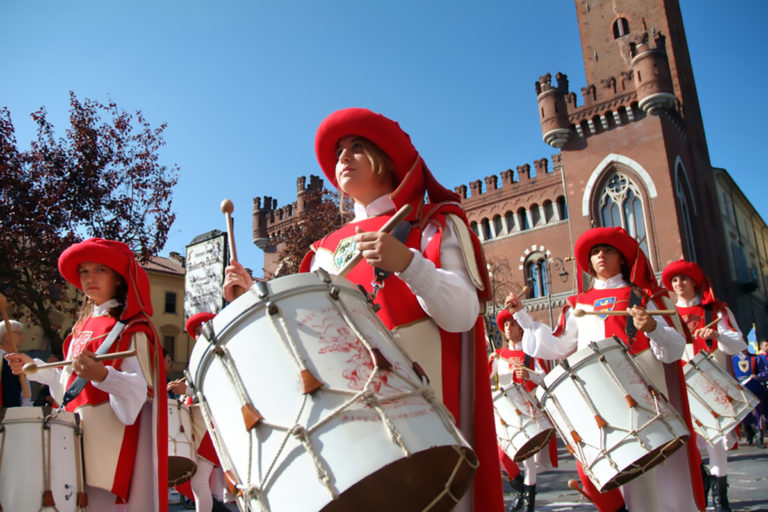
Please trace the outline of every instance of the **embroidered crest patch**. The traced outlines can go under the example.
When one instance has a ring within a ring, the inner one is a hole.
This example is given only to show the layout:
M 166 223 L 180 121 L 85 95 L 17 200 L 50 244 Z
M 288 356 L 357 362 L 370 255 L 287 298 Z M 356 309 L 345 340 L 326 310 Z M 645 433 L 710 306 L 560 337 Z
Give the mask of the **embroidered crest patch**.
M 738 367 L 740 371 L 745 375 L 748 371 L 750 367 L 749 360 L 745 359 L 746 360 L 742 360 L 738 361 Z
M 616 297 L 607 297 L 596 300 L 594 303 L 593 306 L 594 311 L 611 311 L 614 309 L 616 302 Z M 600 315 L 601 318 L 605 319 L 608 315 Z
M 691 314 L 689 315 L 685 315 L 683 318 L 690 332 L 693 333 L 697 328 L 701 321 L 701 317 L 696 314 Z
M 353 237 L 349 237 L 340 241 L 336 249 L 333 254 L 333 260 L 337 269 L 343 268 L 345 264 L 352 259 L 357 251 L 356 248 L 356 244 Z

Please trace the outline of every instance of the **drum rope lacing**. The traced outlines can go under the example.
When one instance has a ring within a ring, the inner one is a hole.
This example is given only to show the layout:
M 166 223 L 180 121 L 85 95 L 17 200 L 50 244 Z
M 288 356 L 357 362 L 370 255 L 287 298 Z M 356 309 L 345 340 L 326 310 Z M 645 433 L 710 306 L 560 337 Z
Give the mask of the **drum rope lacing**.
M 59 511 L 53 500 L 53 496 L 51 492 L 51 484 L 50 480 L 51 476 L 51 451 L 52 447 L 51 440 L 51 428 L 46 418 L 41 425 L 41 443 L 42 448 L 41 452 L 42 456 L 43 478 L 44 490 L 43 500 L 41 504 L 40 511 L 50 507 L 57 512 Z M 51 501 L 50 505 L 46 503 L 46 499 L 49 495 Z
M 552 406 L 547 403 L 546 407 L 551 416 L 550 407 L 554 408 L 561 420 L 553 422 L 561 437 L 567 441 L 577 459 L 581 462 L 586 473 L 596 481 L 593 469 L 601 457 L 607 460 L 610 466 L 617 472 L 631 468 L 619 468 L 610 453 L 619 447 L 631 437 L 648 453 L 652 453 L 651 449 L 638 434 L 650 427 L 658 420 L 675 439 L 658 448 L 658 455 L 649 460 L 642 467 L 638 466 L 634 471 L 641 473 L 646 471 L 673 452 L 667 449 L 676 443 L 677 437 L 668 417 L 678 414 L 668 404 L 660 399 L 659 395 L 652 386 L 647 386 L 654 404 L 654 410 L 643 406 L 636 402 L 629 409 L 629 428 L 607 424 L 600 428 L 600 446 L 595 446 L 582 438 L 568 418 L 558 397 L 551 393 L 551 389 L 567 378 L 571 381 L 581 398 L 598 422 L 599 411 L 587 393 L 583 381 L 573 372 L 591 362 L 591 358 L 586 358 L 570 366 L 565 360 L 561 364 L 567 372 L 548 387 L 541 385 L 545 392 L 541 403 L 552 402 Z M 590 347 L 594 350 L 604 371 L 625 396 L 631 396 L 630 392 L 600 351 L 601 347 L 594 343 L 590 343 Z M 625 433 L 623 437 L 614 441 L 613 447 L 606 448 L 607 435 L 606 428 Z M 653 415 L 640 426 L 635 425 L 639 417 L 637 409 Z M 642 377 L 644 382 L 650 381 L 636 362 L 629 360 L 633 368 Z M 593 448 L 592 461 L 587 456 L 584 447 Z M 569 432 L 563 432 L 560 424 L 565 424 Z M 627 353 L 625 347 L 618 347 L 623 353 Z
M 455 427 L 450 414 L 442 403 L 437 401 L 433 390 L 420 379 L 418 384 L 397 368 L 386 370 L 397 376 L 414 389 L 400 393 L 387 396 L 386 400 L 381 400 L 372 389 L 374 381 L 384 371 L 375 364 L 361 391 L 353 392 L 346 389 L 339 389 L 323 384 L 322 391 L 352 396 L 309 428 L 298 423 L 309 397 L 305 394 L 293 425 L 289 427 L 272 423 L 265 417 L 258 425 L 286 432 L 279 447 L 258 484 L 243 483 L 238 475 L 236 487 L 246 496 L 257 499 L 265 510 L 269 510 L 267 503 L 263 498 L 268 491 L 276 464 L 289 438 L 294 437 L 303 446 L 312 460 L 320 480 L 334 499 L 338 497 L 338 491 L 333 484 L 332 472 L 326 466 L 309 438 L 311 434 L 336 418 L 344 411 L 358 402 L 364 403 L 377 412 L 391 441 L 401 449 L 406 457 L 411 454 L 400 432 L 387 415 L 383 404 L 400 400 L 413 396 L 420 395 L 428 402 L 448 431 L 461 443 L 461 439 L 454 431 Z M 307 370 L 307 365 L 302 359 L 297 348 L 299 346 L 279 309 L 272 303 L 272 310 L 268 309 L 270 323 L 299 370 Z M 241 401 L 247 404 L 251 403 L 242 380 L 230 352 L 221 344 L 217 344 L 213 352 L 221 358 L 227 376 Z M 465 453 L 456 446 L 452 446 L 458 455 L 456 465 L 444 489 L 425 510 L 429 509 L 447 495 L 456 503 L 459 499 L 452 494 L 450 487 L 462 464 L 475 469 L 480 465 L 468 459 Z M 342 300 L 332 300 L 335 308 L 373 359 L 373 347 L 366 336 L 360 331 Z M 255 428 L 249 435 L 247 482 L 252 481 Z M 234 472 L 234 465 L 215 429 L 211 429 L 213 433 L 212 438 L 219 453 L 224 452 L 229 466 Z M 207 400 L 201 399 L 200 404 L 204 419 L 209 426 L 213 425 Z M 330 294 L 334 299 L 338 299 L 338 292 Z

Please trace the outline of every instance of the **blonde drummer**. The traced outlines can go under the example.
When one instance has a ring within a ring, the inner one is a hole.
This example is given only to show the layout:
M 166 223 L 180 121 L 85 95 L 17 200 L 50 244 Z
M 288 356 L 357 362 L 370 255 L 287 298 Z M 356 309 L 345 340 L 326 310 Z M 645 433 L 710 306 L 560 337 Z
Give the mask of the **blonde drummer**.
M 686 349 L 685 359 L 689 359 L 700 352 L 704 351 L 714 354 L 714 360 L 724 368 L 729 368 L 730 356 L 737 354 L 746 348 L 746 343 L 731 311 L 726 304 L 716 298 L 710 280 L 696 263 L 683 260 L 679 260 L 668 265 L 662 273 L 662 282 L 666 288 L 673 292 L 677 298 L 676 307 L 687 327 L 694 337 Z M 730 512 L 727 494 L 727 450 L 738 441 L 733 430 L 722 441 L 712 444 L 698 436 L 699 449 L 706 449 L 709 459 L 714 507 L 716 512 Z
M 685 347 L 685 338 L 671 325 L 672 317 L 654 317 L 650 312 L 657 309 L 671 309 L 671 304 L 665 290 L 659 287 L 644 253 L 635 240 L 623 229 L 614 227 L 589 229 L 579 237 L 575 245 L 575 256 L 579 270 L 579 289 L 583 289 L 581 285 L 582 272 L 590 274 L 594 280 L 592 288 L 569 299 L 561 314 L 559 324 L 554 332 L 544 325 L 534 321 L 524 308 L 519 298 L 511 293 L 507 300 L 507 305 L 522 328 L 533 335 L 523 340 L 523 350 L 528 354 L 548 359 L 561 359 L 595 341 L 614 336 L 624 341 L 639 364 L 651 378 L 657 389 L 666 390 L 670 402 L 683 416 L 692 432 L 685 385 L 678 361 Z M 621 487 L 621 494 L 628 510 L 650 512 L 694 512 L 704 508 L 704 498 L 699 469 L 700 459 L 695 448 L 691 450 L 678 450 L 667 460 Z M 615 491 L 600 494 L 582 473 L 584 487 L 600 510 L 610 512 L 623 509 L 621 498 Z M 626 311 L 626 315 L 598 315 L 599 311 L 619 311 Z

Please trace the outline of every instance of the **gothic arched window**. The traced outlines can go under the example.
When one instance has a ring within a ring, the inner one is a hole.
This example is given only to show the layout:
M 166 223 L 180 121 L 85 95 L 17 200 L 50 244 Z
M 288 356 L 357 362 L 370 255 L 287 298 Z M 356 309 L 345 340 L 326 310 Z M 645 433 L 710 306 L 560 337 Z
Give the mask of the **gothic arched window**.
M 604 227 L 622 227 L 637 241 L 644 252 L 648 255 L 648 241 L 644 215 L 642 195 L 638 186 L 625 174 L 615 170 L 609 176 L 599 197 L 598 206 L 598 213 L 600 225 Z
M 548 295 L 548 283 L 546 257 L 543 253 L 536 252 L 532 254 L 526 259 L 524 267 L 526 284 L 530 287 L 531 291 L 528 298 L 542 297 Z

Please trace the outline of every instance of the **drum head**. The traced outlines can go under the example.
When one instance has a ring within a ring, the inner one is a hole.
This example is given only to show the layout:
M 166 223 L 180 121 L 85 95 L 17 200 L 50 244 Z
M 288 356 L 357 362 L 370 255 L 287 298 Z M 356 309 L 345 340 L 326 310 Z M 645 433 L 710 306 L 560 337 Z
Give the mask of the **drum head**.
M 323 508 L 321 512 L 357 512 L 363 510 L 371 512 L 389 512 L 393 510 L 424 510 L 429 506 L 429 512 L 446 512 L 455 507 L 456 501 L 451 496 L 460 497 L 464 495 L 472 480 L 477 464 L 477 459 L 473 451 L 465 447 L 441 446 L 419 452 L 390 464 L 361 480 Z M 437 499 L 448 487 L 450 492 Z
M 196 466 L 195 462 L 186 457 L 170 456 L 168 458 L 168 483 L 169 487 L 172 487 L 182 483 L 190 479 L 196 473 Z
M 517 463 L 522 462 L 536 454 L 546 446 L 555 435 L 555 430 L 551 428 L 537 434 L 528 441 L 515 453 L 514 460 Z
M 677 438 L 645 455 L 626 467 L 612 479 L 599 489 L 601 493 L 606 492 L 619 487 L 632 480 L 662 462 L 678 449 L 685 445 L 690 436 L 683 436 Z

